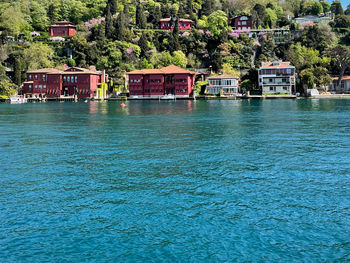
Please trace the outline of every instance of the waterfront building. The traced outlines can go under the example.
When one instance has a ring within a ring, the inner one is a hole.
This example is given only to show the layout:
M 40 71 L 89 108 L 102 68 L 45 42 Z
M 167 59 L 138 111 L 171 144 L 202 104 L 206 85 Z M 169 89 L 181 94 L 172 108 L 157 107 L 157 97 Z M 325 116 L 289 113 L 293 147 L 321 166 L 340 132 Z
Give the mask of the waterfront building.
M 175 23 L 177 19 L 176 17 L 172 18 L 168 18 L 162 19 L 160 21 L 160 29 L 169 30 L 173 30 L 175 26 Z M 181 18 L 179 19 L 178 20 L 178 24 L 179 30 L 191 30 L 193 27 L 193 21 L 189 19 L 185 19 Z
M 338 79 L 338 77 L 334 78 L 333 79 L 332 83 L 329 87 L 328 91 L 338 93 L 350 93 L 350 76 L 343 76 L 339 87 L 337 89 L 336 87 Z
M 129 93 L 130 97 L 137 97 L 141 98 L 146 97 L 159 97 L 170 94 L 176 97 L 190 97 L 193 93 L 194 77 L 197 73 L 187 70 L 183 69 L 173 65 L 172 65 L 159 69 L 149 69 L 137 70 L 127 73 L 128 79 L 129 89 Z
M 29 71 L 27 73 L 27 81 L 23 83 L 23 93 L 26 97 L 45 98 L 43 97 L 52 98 L 57 98 L 63 96 L 65 97 L 88 98 L 96 97 L 98 88 L 102 83 L 106 83 L 108 81 L 108 77 L 104 72 L 75 67 L 71 67 L 63 71 L 55 68 L 47 68 Z
M 273 61 L 275 62 L 263 62 L 261 67 L 258 69 L 259 87 L 262 90 L 262 94 L 286 94 L 290 95 L 295 92 L 295 67 L 289 64 L 291 62 Z
M 207 93 L 214 95 L 220 94 L 227 95 L 236 95 L 240 92 L 238 84 L 239 78 L 231 75 L 229 74 L 225 74 L 221 75 L 218 75 L 209 77 L 208 79 L 209 81 L 207 89 Z
M 76 27 L 71 23 L 67 21 L 60 21 L 62 22 L 58 22 L 54 25 L 49 26 L 49 35 L 52 36 L 69 36 L 71 37 L 75 35 L 76 31 Z
M 253 25 L 252 24 L 252 17 L 247 15 L 241 15 L 230 19 L 230 25 L 236 29 L 237 30 L 248 30 L 252 29 Z

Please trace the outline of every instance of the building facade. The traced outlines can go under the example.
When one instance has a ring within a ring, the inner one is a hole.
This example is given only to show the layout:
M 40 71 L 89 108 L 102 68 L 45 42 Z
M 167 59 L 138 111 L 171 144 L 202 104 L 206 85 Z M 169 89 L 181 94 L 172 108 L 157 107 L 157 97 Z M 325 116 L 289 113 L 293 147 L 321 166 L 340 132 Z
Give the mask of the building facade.
M 176 23 L 177 18 L 166 18 L 160 20 L 160 29 L 169 30 L 173 30 L 175 26 L 175 21 Z M 179 30 L 191 30 L 193 27 L 193 21 L 189 19 L 185 19 L 179 18 L 178 21 Z
M 176 97 L 190 97 L 193 93 L 194 77 L 197 73 L 190 71 L 186 70 L 173 65 L 159 69 L 149 69 L 137 70 L 127 73 L 128 76 L 129 92 L 130 97 L 160 97 L 166 95 L 173 95 Z
M 231 19 L 230 20 L 230 25 L 236 29 L 237 30 L 248 30 L 252 29 L 253 25 L 252 24 L 252 20 L 251 16 L 243 15 L 239 15 L 241 16 L 237 16 Z
M 259 87 L 262 91 L 262 94 L 286 94 L 290 95 L 295 93 L 295 67 L 290 65 L 290 62 L 273 61 L 275 62 L 263 62 L 261 66 L 258 71 L 259 81 Z
M 337 89 L 337 84 L 338 78 L 333 78 L 333 82 L 332 83 L 329 87 L 328 91 L 330 92 L 339 93 L 350 93 L 350 76 L 343 76 L 343 77 L 340 83 L 340 85 Z
M 228 74 L 223 74 L 225 75 L 219 75 L 213 76 L 208 78 L 209 81 L 207 89 L 207 93 L 214 95 L 221 94 L 226 95 L 230 95 L 232 96 L 237 95 L 241 92 L 240 91 L 238 84 L 239 78 Z
M 96 92 L 100 84 L 108 82 L 108 76 L 102 72 L 98 71 L 93 71 L 86 69 L 73 67 L 63 71 L 53 68 L 41 69 L 27 72 L 27 81 L 23 83 L 23 93 L 25 97 L 48 98 L 53 98 L 73 96 L 77 98 L 91 98 L 96 96 Z
M 58 22 L 54 25 L 49 26 L 49 35 L 52 36 L 69 36 L 71 37 L 75 35 L 76 33 L 76 28 L 74 25 L 67 21 L 60 21 L 62 22 Z
M 313 23 L 322 23 L 320 22 L 328 23 L 332 20 L 331 16 L 321 16 L 308 15 L 300 17 L 294 19 L 294 22 L 298 24 Z

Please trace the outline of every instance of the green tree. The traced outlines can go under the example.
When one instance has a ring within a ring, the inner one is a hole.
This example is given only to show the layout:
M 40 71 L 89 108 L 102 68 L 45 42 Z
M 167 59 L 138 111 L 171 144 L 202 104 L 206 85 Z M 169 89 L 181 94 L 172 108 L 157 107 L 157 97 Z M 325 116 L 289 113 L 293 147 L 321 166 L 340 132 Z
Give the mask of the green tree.
M 221 35 L 223 31 L 227 30 L 228 24 L 228 20 L 227 16 L 223 11 L 219 10 L 210 14 L 208 18 L 208 28 L 211 33 L 211 34 L 213 37 L 217 37 Z
M 55 65 L 52 61 L 53 49 L 47 45 L 39 42 L 38 43 L 34 43 L 28 48 L 24 49 L 23 52 L 23 58 L 27 69 L 32 70 L 43 68 L 47 68 L 52 67 Z
M 335 18 L 334 23 L 334 27 L 341 28 L 350 28 L 350 16 L 344 15 L 337 15 Z
M 208 16 L 208 15 L 212 14 L 215 10 L 215 0 L 204 0 L 203 4 L 202 5 L 201 14 L 204 15 Z
M 342 45 L 338 45 L 334 47 L 327 50 L 328 55 L 331 57 L 337 67 L 339 71 L 339 75 L 337 83 L 337 89 L 339 88 L 340 84 L 345 72 L 350 66 L 350 47 L 340 46 Z
M 325 0 L 320 0 L 321 6 L 322 4 L 323 12 L 325 12 L 325 13 L 330 11 L 331 5 Z
M 315 86 L 315 79 L 314 72 L 313 68 L 308 68 L 301 71 L 300 76 L 302 83 L 307 86 L 308 89 L 313 89 Z
M 333 14 L 338 15 L 342 15 L 344 14 L 344 10 L 343 9 L 340 1 L 333 1 L 333 3 L 331 5 L 330 10 L 331 10 Z
M 273 9 L 269 8 L 267 8 L 265 14 L 265 24 L 269 26 L 269 28 L 273 28 L 274 27 L 276 23 L 278 18 L 276 13 Z
M 136 12 L 136 24 L 139 28 L 143 29 L 146 28 L 146 19 L 145 14 L 143 8 L 141 4 L 140 3 L 137 7 Z
M 47 13 L 45 7 L 37 2 L 33 1 L 31 5 L 31 12 L 32 26 L 37 30 L 42 31 L 46 31 L 48 27 L 50 22 L 48 16 L 47 18 Z
M 313 15 L 318 15 L 322 13 L 323 13 L 324 9 L 323 11 L 323 6 L 320 2 L 314 1 L 314 2 L 311 7 L 310 13 Z
M 1 64 L 0 65 L 0 96 L 10 97 L 15 94 L 16 94 L 17 90 L 17 86 L 15 84 L 11 83 L 9 79 L 6 75 L 5 67 Z
M 259 26 L 263 25 L 265 18 L 265 7 L 262 5 L 258 3 L 253 7 L 252 12 L 252 19 L 254 24 L 256 28 L 259 28 Z
M 9 34 L 15 36 L 22 32 L 29 27 L 29 25 L 26 20 L 24 15 L 19 8 L 13 6 L 9 6 L 11 7 L 6 8 L 0 17 L 0 27 L 1 27 L 8 31 Z
M 147 54 L 148 49 L 149 51 L 148 44 L 147 38 L 145 33 L 144 32 L 141 36 L 139 41 L 138 44 L 141 50 L 141 57 L 145 57 Z

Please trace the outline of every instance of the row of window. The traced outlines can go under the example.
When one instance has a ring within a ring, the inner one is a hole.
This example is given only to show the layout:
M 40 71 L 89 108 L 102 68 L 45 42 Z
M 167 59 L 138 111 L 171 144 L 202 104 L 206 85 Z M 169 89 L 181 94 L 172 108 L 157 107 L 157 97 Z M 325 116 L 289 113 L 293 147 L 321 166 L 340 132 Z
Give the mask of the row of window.
M 31 81 L 33 77 L 30 73 L 28 76 L 29 81 L 30 79 Z M 42 75 L 42 80 L 45 81 L 46 81 L 46 75 Z M 35 81 L 36 80 L 38 80 L 38 76 L 36 73 L 34 76 Z
M 130 82 L 131 83 L 139 83 L 142 81 L 139 79 L 134 79 L 136 80 L 131 79 Z
M 77 83 L 77 76 L 63 76 L 63 82 L 72 83 Z
M 247 22 L 245 21 L 241 21 L 243 22 L 238 21 L 238 25 L 247 25 Z
M 221 80 L 211 80 L 210 79 L 209 84 L 217 86 L 232 86 L 236 85 L 236 80 L 227 79 L 223 79 Z
M 294 69 L 288 68 L 286 69 L 264 69 L 260 70 L 260 74 L 267 74 L 265 75 L 272 74 L 294 74 Z
M 176 79 L 175 82 L 187 82 L 187 79 Z
M 272 91 L 276 91 L 276 87 L 270 87 L 269 90 Z M 283 87 L 283 90 L 287 91 L 288 89 L 288 87 Z
M 36 89 L 40 88 L 38 89 L 46 89 L 46 85 L 35 85 L 34 88 Z M 29 90 L 32 90 L 33 86 L 31 84 L 29 85 L 28 86 Z

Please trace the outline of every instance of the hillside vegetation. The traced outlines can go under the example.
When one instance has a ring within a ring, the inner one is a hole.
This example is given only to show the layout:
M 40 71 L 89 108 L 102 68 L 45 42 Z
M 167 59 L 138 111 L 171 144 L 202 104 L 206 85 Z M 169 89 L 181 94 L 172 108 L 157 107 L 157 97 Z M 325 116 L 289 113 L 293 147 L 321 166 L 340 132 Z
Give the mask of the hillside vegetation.
M 94 65 L 98 70 L 105 69 L 113 81 L 115 88 L 123 89 L 125 72 L 141 68 L 158 68 L 172 64 L 186 68 L 210 68 L 215 72 L 240 74 L 246 90 L 257 87 L 257 70 L 263 61 L 288 60 L 296 67 L 300 80 L 298 84 L 300 89 L 303 83 L 309 87 L 329 85 L 332 75 L 346 74 L 350 63 L 350 5 L 343 8 L 338 0 L 331 4 L 323 0 L 287 0 L 283 1 L 269 0 L 195 0 L 175 1 L 91 0 L 5 0 L 0 3 L 0 29 L 1 33 L 0 62 L 0 94 L 8 94 L 13 87 L 12 82 L 19 86 L 24 81 L 26 70 L 63 65 L 85 67 Z M 292 31 L 283 43 L 276 44 L 271 33 L 259 34 L 251 38 L 233 31 L 229 24 L 229 18 L 243 14 L 252 15 L 255 29 L 288 28 Z M 62 20 L 68 20 L 77 26 L 78 33 L 64 42 L 53 42 L 48 39 L 48 26 Z M 170 17 L 187 18 L 194 21 L 194 29 L 187 31 L 179 31 L 176 25 L 173 31 L 159 30 L 159 19 Z M 325 23 L 301 25 L 293 24 L 293 18 L 309 14 L 318 15 L 331 11 L 334 19 L 329 25 Z M 13 69 L 12 80 L 5 76 L 5 68 Z M 40 32 L 40 36 L 31 36 L 32 31 Z

